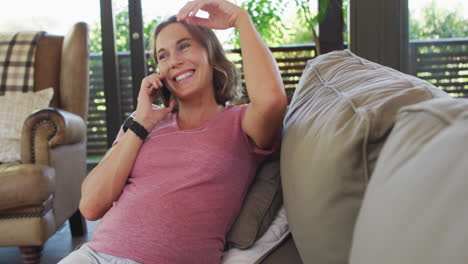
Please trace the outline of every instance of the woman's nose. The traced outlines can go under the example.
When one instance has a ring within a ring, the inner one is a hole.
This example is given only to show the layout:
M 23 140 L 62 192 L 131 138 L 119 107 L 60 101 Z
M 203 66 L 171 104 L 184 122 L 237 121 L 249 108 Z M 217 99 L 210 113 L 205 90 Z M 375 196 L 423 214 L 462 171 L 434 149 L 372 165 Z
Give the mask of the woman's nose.
M 171 55 L 171 67 L 174 67 L 182 64 L 183 62 L 183 56 L 180 55 L 182 54 L 174 53 L 172 57 Z

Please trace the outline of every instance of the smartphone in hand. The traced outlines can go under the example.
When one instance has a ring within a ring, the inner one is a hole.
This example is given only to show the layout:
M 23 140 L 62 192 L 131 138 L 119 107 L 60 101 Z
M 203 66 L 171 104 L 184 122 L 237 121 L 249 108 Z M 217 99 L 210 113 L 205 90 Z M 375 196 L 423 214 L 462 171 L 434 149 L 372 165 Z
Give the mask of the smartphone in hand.
M 171 97 L 171 93 L 166 84 L 165 80 L 162 80 L 163 86 L 160 88 L 161 92 L 161 98 L 165 107 L 168 107 L 170 102 Z
M 155 101 L 160 100 L 161 100 L 165 107 L 168 107 L 170 102 L 171 97 L 171 93 L 169 89 L 167 87 L 165 80 L 161 80 L 163 84 L 163 86 L 158 89 L 157 92 L 157 96 L 155 97 Z

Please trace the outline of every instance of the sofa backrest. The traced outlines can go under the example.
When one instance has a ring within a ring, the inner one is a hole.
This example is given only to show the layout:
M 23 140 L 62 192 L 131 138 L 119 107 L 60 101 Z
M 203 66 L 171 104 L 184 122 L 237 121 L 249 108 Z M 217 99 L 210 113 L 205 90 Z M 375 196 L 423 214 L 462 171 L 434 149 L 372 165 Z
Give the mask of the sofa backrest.
M 397 121 L 384 146 L 378 159 L 376 167 L 366 192 L 361 210 L 355 228 L 350 260 L 350 264 L 369 264 L 377 263 L 384 264 L 397 263 L 401 264 L 420 263 L 430 264 L 443 263 L 463 264 L 468 261 L 467 245 L 468 231 L 466 227 L 468 220 L 467 194 L 468 176 L 468 99 L 438 98 L 403 108 L 397 116 Z
M 284 124 L 281 158 L 281 173 L 285 206 L 291 231 L 298 250 L 304 263 L 348 263 L 354 227 L 366 188 L 381 149 L 394 124 L 397 113 L 402 107 L 439 97 L 448 98 L 447 94 L 425 81 L 358 57 L 349 50 L 328 53 L 309 61 L 293 97 Z

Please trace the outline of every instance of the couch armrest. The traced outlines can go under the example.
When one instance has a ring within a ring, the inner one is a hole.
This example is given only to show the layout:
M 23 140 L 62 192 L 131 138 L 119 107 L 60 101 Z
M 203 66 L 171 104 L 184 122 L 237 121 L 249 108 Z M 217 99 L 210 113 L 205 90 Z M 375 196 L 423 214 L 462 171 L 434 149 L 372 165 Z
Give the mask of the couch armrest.
M 25 121 L 22 132 L 21 145 L 21 159 L 23 163 L 34 163 L 50 165 L 50 155 L 49 150 L 57 146 L 62 145 L 72 144 L 86 140 L 86 124 L 80 116 L 66 111 L 54 108 L 44 108 L 33 113 Z

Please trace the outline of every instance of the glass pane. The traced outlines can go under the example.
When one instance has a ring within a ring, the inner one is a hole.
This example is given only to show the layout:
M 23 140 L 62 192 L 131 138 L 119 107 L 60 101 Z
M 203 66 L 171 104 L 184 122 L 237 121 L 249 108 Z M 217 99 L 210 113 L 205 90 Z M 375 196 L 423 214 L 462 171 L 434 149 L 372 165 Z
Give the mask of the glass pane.
M 468 2 L 457 0 L 409 0 L 409 8 L 410 12 L 409 25 L 409 37 L 410 41 L 409 45 L 410 53 L 410 73 L 433 84 L 443 90 L 447 92 L 454 97 L 468 97 Z
M 77 0 L 73 1 L 53 0 L 14 0 L 4 4 L 0 11 L 0 31 L 40 30 L 46 31 L 50 34 L 55 34 L 62 35 L 66 34 L 73 24 L 79 21 L 87 22 L 88 24 L 100 19 L 99 1 L 93 0 Z
M 428 39 L 451 38 L 459 38 L 468 37 L 468 26 L 467 22 L 468 18 L 468 2 L 459 0 L 409 0 L 410 18 L 410 39 Z

